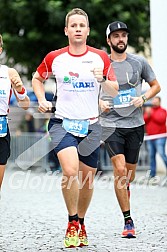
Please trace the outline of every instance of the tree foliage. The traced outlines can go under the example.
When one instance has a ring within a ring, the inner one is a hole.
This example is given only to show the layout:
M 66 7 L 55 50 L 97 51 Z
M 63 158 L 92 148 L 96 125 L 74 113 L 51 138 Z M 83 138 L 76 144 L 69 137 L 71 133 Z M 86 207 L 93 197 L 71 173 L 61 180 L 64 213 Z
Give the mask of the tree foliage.
M 66 36 L 64 34 L 64 23 L 65 17 L 68 11 L 75 7 L 83 8 L 87 12 L 89 16 L 91 32 L 87 43 L 98 48 L 107 47 L 105 32 L 108 23 L 118 20 L 127 23 L 132 35 L 129 38 L 129 45 L 135 48 L 136 52 L 144 51 L 145 45 L 149 45 L 150 35 L 149 0 L 130 0 L 126 1 L 122 0 L 112 0 L 108 1 L 104 0 L 97 0 L 81 1 L 73 0 L 69 1 L 65 0 L 61 1 L 57 0 L 0 0 L 0 32 L 3 36 L 4 44 L 4 49 L 6 52 L 6 63 L 12 65 L 19 64 L 23 66 L 23 71 L 30 80 L 33 73 L 43 58 L 49 51 L 54 50 L 67 45 L 68 41 Z

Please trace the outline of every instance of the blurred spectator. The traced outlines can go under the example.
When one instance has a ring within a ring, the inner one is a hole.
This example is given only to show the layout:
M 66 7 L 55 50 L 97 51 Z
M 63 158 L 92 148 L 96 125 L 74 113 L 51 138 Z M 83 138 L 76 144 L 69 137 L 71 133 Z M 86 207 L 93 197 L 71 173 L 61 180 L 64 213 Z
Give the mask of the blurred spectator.
M 35 109 L 29 108 L 26 112 L 24 117 L 19 126 L 19 129 L 23 132 L 33 132 L 37 131 L 35 129 L 34 119 L 33 115 L 35 111 L 33 110 Z
M 106 148 L 104 143 L 101 143 L 100 148 L 99 158 L 98 165 L 98 171 L 102 171 L 106 168 L 104 167 L 110 164 L 107 159 L 108 155 Z
M 57 156 L 54 151 L 54 149 L 52 150 L 48 153 L 48 156 L 47 156 L 50 169 L 52 172 L 59 171 L 61 171 L 61 169 L 59 161 Z M 40 127 L 38 131 L 44 133 L 46 133 L 48 130 L 48 125 L 49 119 L 46 118 L 44 122 L 41 127 Z M 49 137 L 49 143 L 51 147 L 51 142 Z
M 151 140 L 147 140 L 147 145 L 149 153 L 150 163 L 150 177 L 152 177 L 156 176 L 156 153 L 158 153 L 161 157 L 167 168 L 167 157 L 165 153 L 166 136 L 160 137 L 162 136 L 158 134 L 163 134 L 167 132 L 166 121 L 167 115 L 167 111 L 163 108 L 161 106 L 161 97 L 157 96 L 153 98 L 152 102 L 152 106 L 145 107 L 144 111 L 145 129 L 147 135 L 149 135 L 153 136 Z

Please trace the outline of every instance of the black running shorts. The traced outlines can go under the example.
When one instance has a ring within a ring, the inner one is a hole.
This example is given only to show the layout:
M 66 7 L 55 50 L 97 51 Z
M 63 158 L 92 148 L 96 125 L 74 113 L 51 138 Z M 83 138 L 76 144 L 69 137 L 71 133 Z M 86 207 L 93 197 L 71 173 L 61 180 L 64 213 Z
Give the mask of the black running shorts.
M 0 165 L 4 165 L 6 164 L 8 159 L 10 155 L 10 136 L 9 129 L 8 127 L 7 135 L 4 137 L 0 137 Z
M 126 162 L 129 163 L 134 164 L 138 162 L 138 160 L 140 148 L 143 142 L 144 134 L 144 125 L 141 126 L 133 128 L 116 128 L 111 130 L 112 134 L 105 140 L 105 146 L 110 157 L 111 158 L 119 154 L 123 154 L 125 157 Z M 103 130 L 105 130 L 104 127 Z

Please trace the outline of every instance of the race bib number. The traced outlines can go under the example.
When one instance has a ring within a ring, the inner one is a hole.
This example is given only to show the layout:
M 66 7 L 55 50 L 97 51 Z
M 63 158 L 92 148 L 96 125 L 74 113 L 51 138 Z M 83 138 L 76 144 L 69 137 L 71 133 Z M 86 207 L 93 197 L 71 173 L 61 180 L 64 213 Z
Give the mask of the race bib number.
M 119 94 L 114 98 L 113 99 L 114 104 L 114 108 L 119 108 L 126 107 L 130 106 L 131 97 L 136 97 L 136 89 L 134 88 L 130 88 L 132 89 L 124 90 L 119 91 Z
M 7 134 L 7 117 L 5 116 L 1 116 L 0 119 L 0 137 L 5 137 Z
M 89 122 L 88 120 L 73 120 L 65 118 L 63 120 L 63 124 L 62 124 L 64 129 L 68 132 L 76 136 L 86 136 L 88 134 L 88 130 Z

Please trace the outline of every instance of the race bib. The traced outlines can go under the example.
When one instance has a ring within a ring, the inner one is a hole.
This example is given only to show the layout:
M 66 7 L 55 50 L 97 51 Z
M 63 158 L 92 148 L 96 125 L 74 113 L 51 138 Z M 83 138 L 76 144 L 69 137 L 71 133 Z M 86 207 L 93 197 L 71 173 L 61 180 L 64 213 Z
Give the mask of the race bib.
M 5 137 L 7 134 L 7 122 L 8 124 L 7 117 L 5 116 L 0 116 L 0 137 Z
M 73 120 L 65 118 L 63 119 L 63 123 L 62 125 L 65 130 L 70 133 L 76 136 L 82 137 L 87 135 L 88 133 L 89 121 L 87 120 Z
M 136 89 L 134 88 L 130 88 L 132 89 L 124 90 L 119 91 L 119 93 L 114 99 L 113 97 L 114 108 L 119 108 L 126 107 L 130 106 L 131 97 L 136 97 Z

